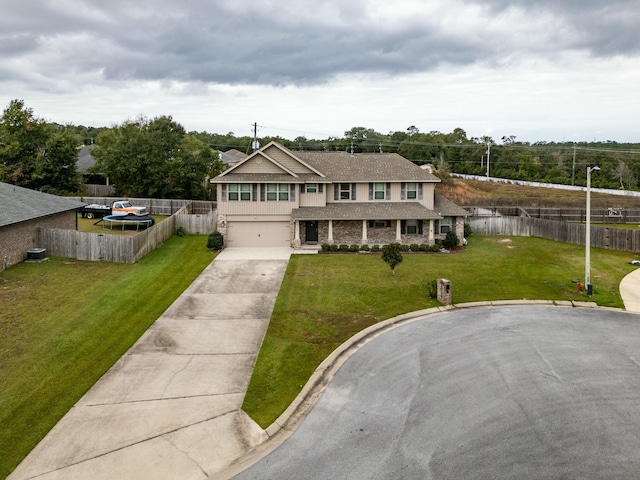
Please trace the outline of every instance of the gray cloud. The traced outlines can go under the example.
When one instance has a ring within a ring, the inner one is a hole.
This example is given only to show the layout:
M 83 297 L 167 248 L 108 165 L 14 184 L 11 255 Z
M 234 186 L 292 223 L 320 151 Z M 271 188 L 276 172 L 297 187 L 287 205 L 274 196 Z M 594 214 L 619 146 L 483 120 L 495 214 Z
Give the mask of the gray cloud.
M 37 9 L 30 3 L 0 0 L 0 59 L 22 59 L 0 71 L 0 80 L 11 78 L 28 78 L 34 74 L 52 78 L 64 75 L 91 73 L 108 80 L 161 80 L 230 84 L 306 85 L 323 83 L 344 73 L 398 75 L 433 70 L 445 64 L 464 65 L 499 62 L 509 58 L 552 57 L 564 52 L 586 52 L 593 56 L 637 56 L 640 52 L 640 11 L 635 0 L 580 0 L 559 2 L 555 0 L 465 0 L 422 3 L 402 0 L 387 8 L 384 2 L 373 0 L 328 0 L 316 2 L 253 0 L 124 1 L 70 0 L 66 2 L 41 1 Z

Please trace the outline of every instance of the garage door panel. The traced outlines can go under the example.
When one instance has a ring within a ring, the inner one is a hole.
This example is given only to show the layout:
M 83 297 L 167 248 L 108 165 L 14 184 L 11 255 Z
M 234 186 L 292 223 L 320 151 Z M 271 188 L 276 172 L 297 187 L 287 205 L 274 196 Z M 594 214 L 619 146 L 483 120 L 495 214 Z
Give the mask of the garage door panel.
M 232 247 L 290 247 L 290 226 L 289 222 L 266 222 L 262 221 L 248 222 L 229 222 L 227 230 L 227 246 Z

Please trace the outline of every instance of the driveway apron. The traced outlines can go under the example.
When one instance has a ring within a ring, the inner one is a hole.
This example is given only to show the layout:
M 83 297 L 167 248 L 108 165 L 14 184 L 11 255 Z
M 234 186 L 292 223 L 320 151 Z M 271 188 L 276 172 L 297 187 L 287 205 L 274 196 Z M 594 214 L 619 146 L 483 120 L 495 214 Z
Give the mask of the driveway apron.
M 256 358 L 265 333 L 291 252 L 289 248 L 241 249 L 225 249 L 131 348 L 58 423 L 8 478 L 12 480 L 35 478 L 46 480 L 57 479 L 203 479 L 220 470 L 266 439 L 266 433 L 240 409 Z

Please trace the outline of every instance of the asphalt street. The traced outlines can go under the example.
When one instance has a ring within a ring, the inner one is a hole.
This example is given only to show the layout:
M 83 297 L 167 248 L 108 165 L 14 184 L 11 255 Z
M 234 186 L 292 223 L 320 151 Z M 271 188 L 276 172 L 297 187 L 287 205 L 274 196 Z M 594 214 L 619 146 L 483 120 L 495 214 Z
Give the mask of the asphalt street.
M 308 417 L 280 447 L 234 478 L 241 479 L 514 479 L 581 479 L 600 478 L 637 479 L 640 471 L 640 316 L 607 309 L 527 305 L 458 309 L 427 316 L 381 334 L 359 349 L 339 370 Z

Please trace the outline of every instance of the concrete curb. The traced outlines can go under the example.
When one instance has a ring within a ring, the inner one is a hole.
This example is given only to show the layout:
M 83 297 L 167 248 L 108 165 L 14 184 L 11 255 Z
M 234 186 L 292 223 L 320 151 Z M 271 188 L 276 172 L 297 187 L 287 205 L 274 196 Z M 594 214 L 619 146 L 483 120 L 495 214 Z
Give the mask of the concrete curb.
M 246 469 L 264 457 L 284 442 L 288 437 L 292 435 L 320 398 L 324 390 L 345 362 L 357 351 L 368 342 L 380 335 L 399 326 L 410 323 L 428 316 L 445 313 L 453 310 L 471 308 L 488 308 L 500 306 L 526 305 L 545 306 L 555 306 L 567 308 L 598 308 L 620 312 L 626 311 L 618 308 L 600 307 L 594 302 L 541 300 L 501 300 L 499 301 L 471 302 L 446 306 L 436 307 L 403 314 L 377 323 L 357 333 L 337 348 L 319 365 L 295 399 L 283 413 L 265 430 L 268 436 L 266 441 L 232 463 L 227 469 L 212 476 L 213 479 L 229 479 Z

